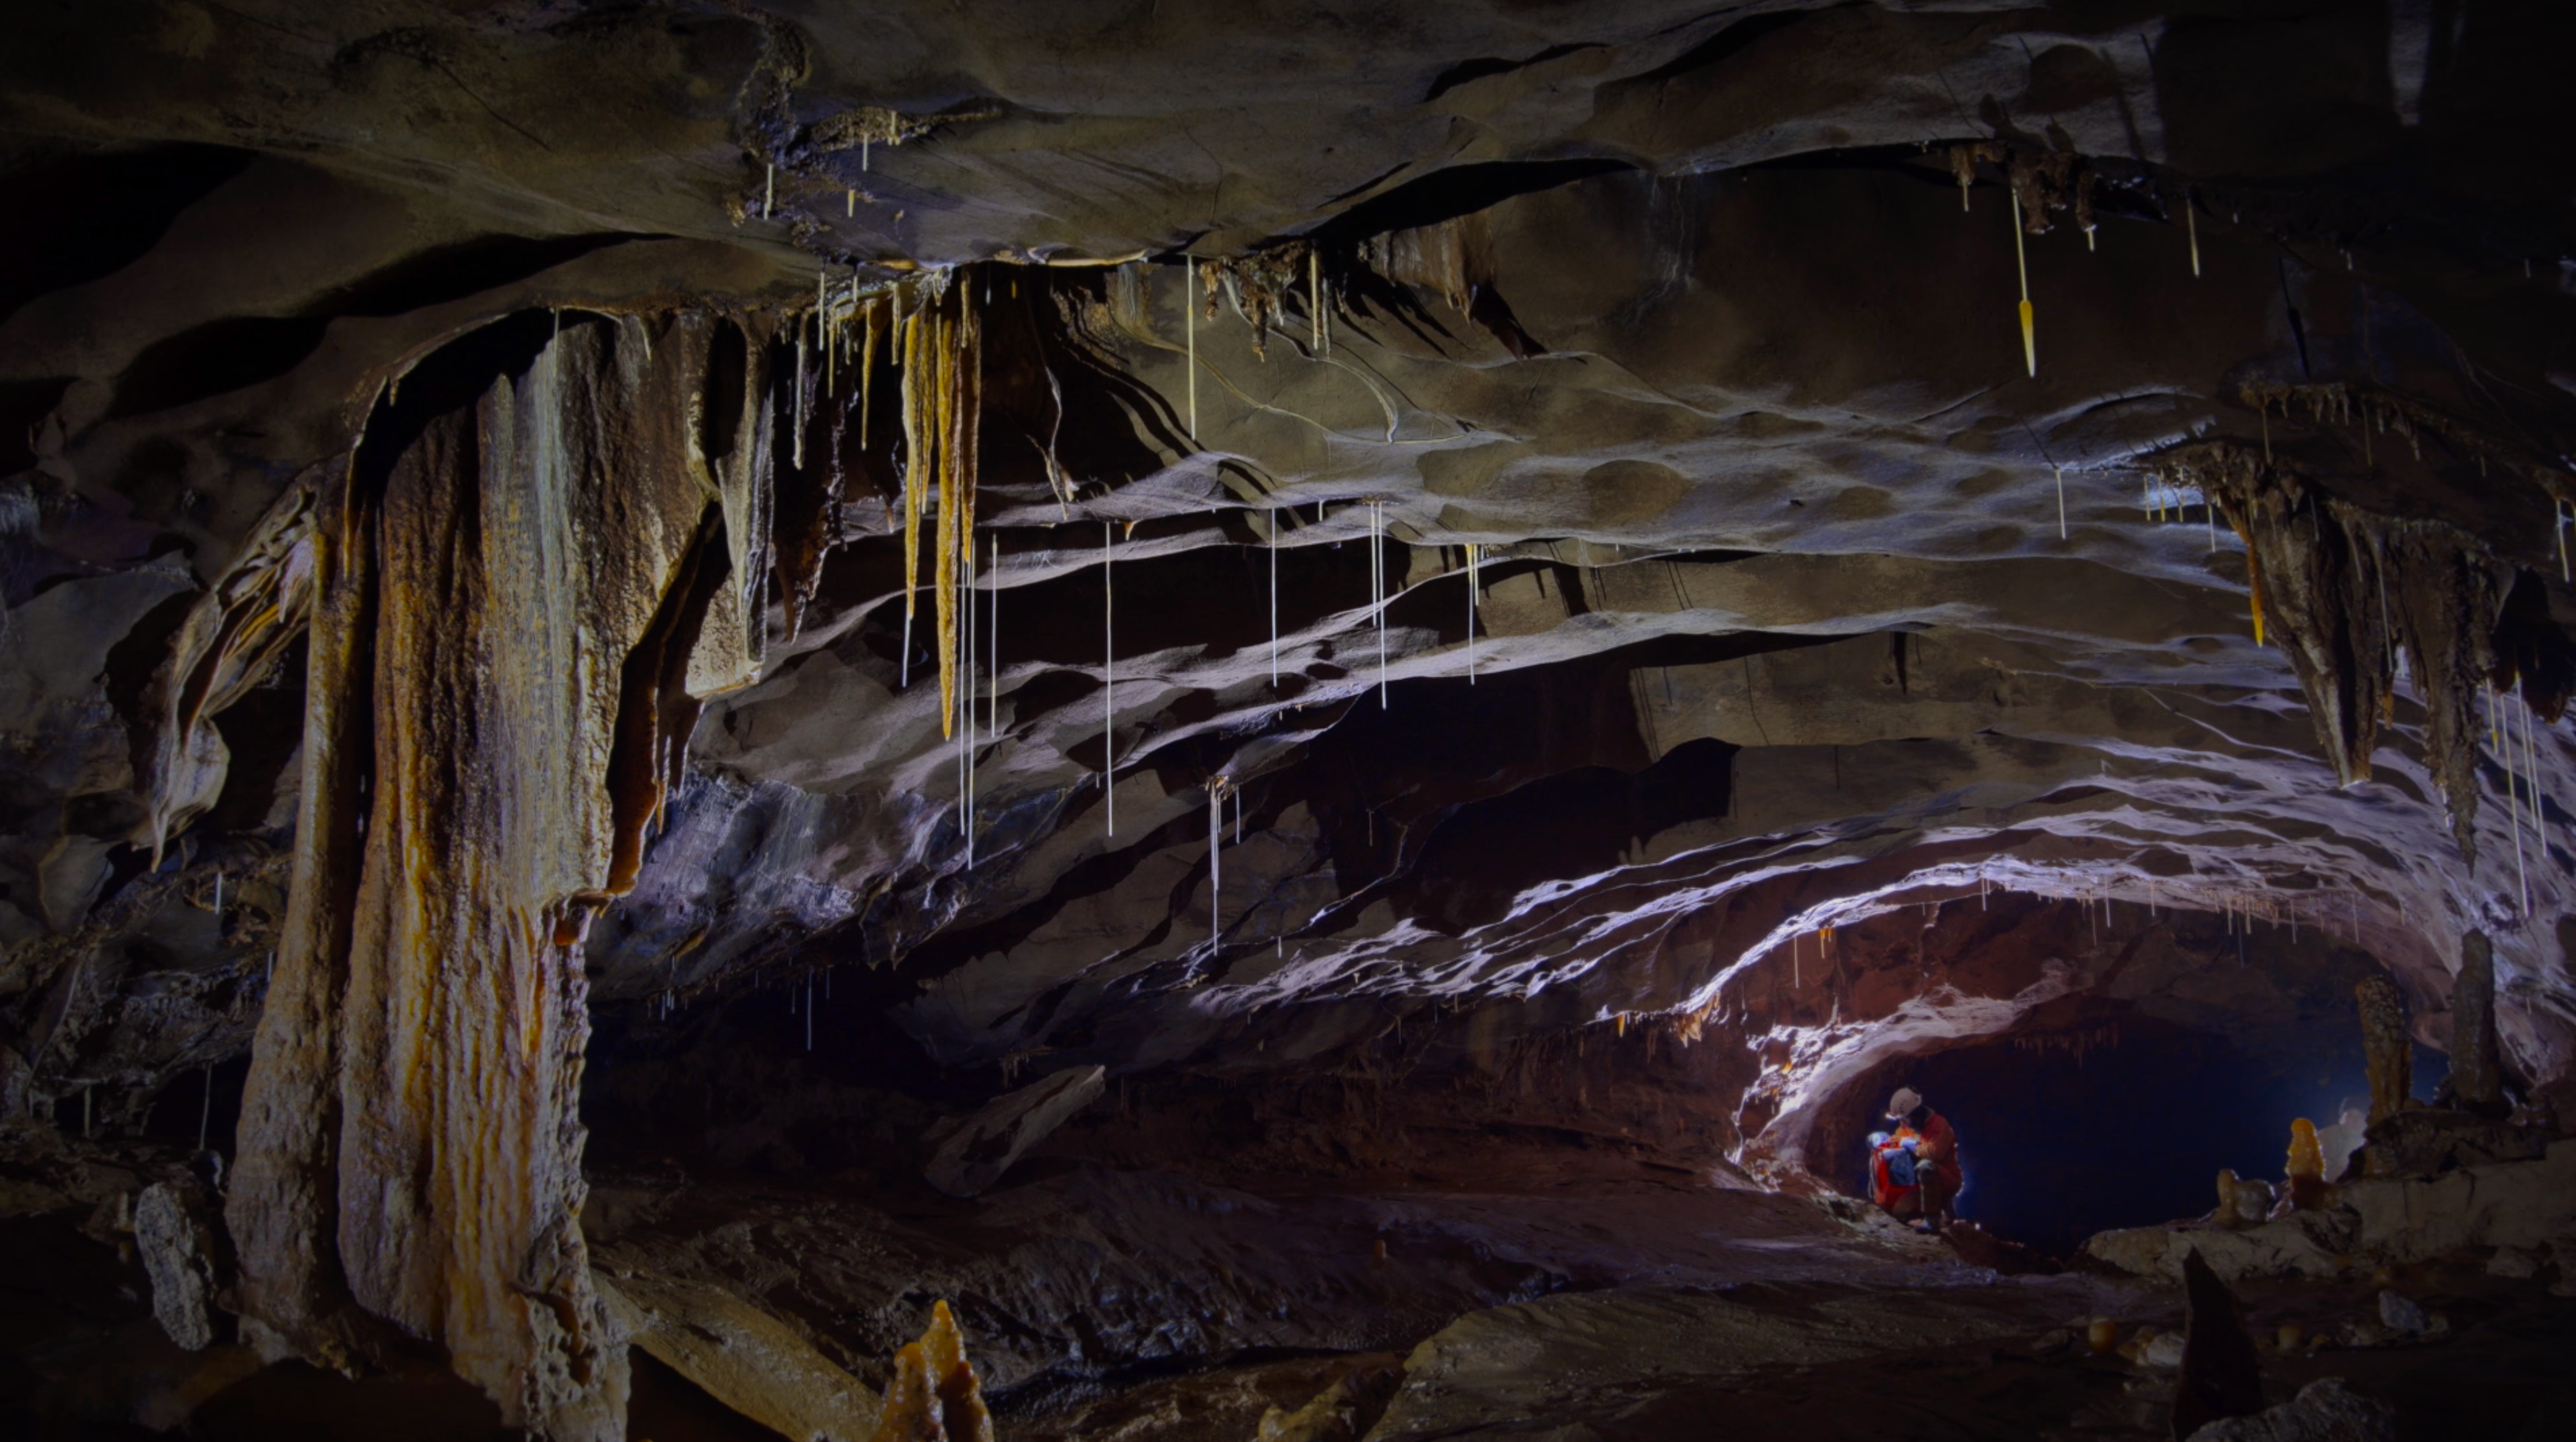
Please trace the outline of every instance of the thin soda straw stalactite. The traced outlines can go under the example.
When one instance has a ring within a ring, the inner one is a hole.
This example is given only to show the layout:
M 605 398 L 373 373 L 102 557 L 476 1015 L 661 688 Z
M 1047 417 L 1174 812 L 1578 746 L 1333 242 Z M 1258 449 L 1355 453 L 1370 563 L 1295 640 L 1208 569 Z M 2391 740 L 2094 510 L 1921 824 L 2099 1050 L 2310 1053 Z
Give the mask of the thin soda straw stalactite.
M 1199 302 L 1199 282 L 1195 263 L 1184 258 L 1183 299 L 1185 326 L 1187 418 L 1187 435 L 1194 443 L 1197 438 L 1197 367 L 1195 345 L 1195 333 Z
M 961 724 L 958 729 L 960 782 L 960 820 L 967 868 L 972 869 L 975 861 L 973 800 L 976 771 L 974 685 L 976 666 L 976 559 L 970 536 L 962 550 L 958 579 L 960 624 L 957 639 L 960 683 L 956 692 Z
M 2501 693 L 2490 690 L 2489 695 L 2491 738 L 2497 759 L 2502 765 L 2507 786 L 2509 806 L 2509 824 L 2514 836 L 2517 870 L 2518 891 L 2525 917 L 2530 914 L 2530 895 L 2525 863 L 2523 830 L 2520 813 L 2520 790 L 2515 773 L 2515 760 L 2510 741 L 2510 722 L 2505 717 Z
M 886 304 L 880 300 L 870 302 L 867 306 L 861 345 L 860 372 L 861 410 L 860 446 L 863 450 L 868 446 L 872 411 L 873 369 Z
M 2534 718 L 2528 697 L 2528 679 L 2521 686 L 2519 708 L 2522 724 L 2524 773 L 2529 791 L 2527 813 L 2529 817 L 2534 851 L 2539 859 L 2546 862 L 2549 854 L 2542 822 L 2541 800 L 2535 743 L 2533 738 Z M 2526 898 L 2526 917 L 2532 913 L 2532 903 Z
M 1373 499 L 1370 503 L 1372 523 L 1371 545 L 1373 606 L 1378 633 L 1381 668 L 1380 701 L 1382 710 L 1386 708 L 1388 700 L 1388 655 L 1386 601 L 1386 569 L 1383 542 L 1383 502 Z
M 1472 686 L 1476 679 L 1474 643 L 1478 604 L 1478 545 L 1470 541 L 1466 546 L 1467 613 L 1466 656 L 1468 678 Z
M 910 649 L 920 583 L 920 527 L 928 471 L 920 414 L 923 397 L 915 379 L 920 374 L 923 324 L 919 309 L 900 317 L 897 363 L 900 375 L 900 419 L 905 460 L 903 485 L 905 561 L 904 645 L 900 684 L 908 689 Z
M 1324 323 L 1321 297 L 1319 252 L 1310 246 L 1307 255 L 1308 264 L 1309 300 L 1311 331 L 1311 344 L 1318 354 L 1322 354 L 1324 343 Z
M 954 739 L 957 718 L 956 660 L 959 655 L 957 524 L 964 511 L 947 445 L 952 420 L 950 404 L 955 371 L 945 317 L 934 307 L 929 322 L 935 341 L 924 358 L 931 373 L 929 424 L 923 428 L 932 434 L 936 463 L 931 470 L 937 489 L 933 590 L 943 739 Z
M 988 741 L 999 740 L 998 707 L 1000 660 L 998 610 L 1000 583 L 999 540 L 996 534 L 990 540 L 990 593 L 986 599 L 990 641 L 987 654 L 988 684 L 988 709 L 986 735 Z
M 1209 801 L 1209 833 L 1211 888 L 1211 944 L 1221 936 L 1221 833 L 1224 792 L 1222 778 L 1211 778 L 1208 789 Z
M 812 349 L 807 333 L 809 319 L 818 328 L 821 321 L 820 306 L 811 317 L 800 317 L 794 331 L 796 356 L 795 382 L 794 433 L 791 446 L 792 464 L 801 471 L 804 464 L 804 442 L 807 420 L 807 391 L 809 355 Z
M 2034 379 L 2036 374 L 2035 343 L 2035 317 L 2028 286 L 2024 234 L 2017 192 L 2014 197 L 2016 203 L 2008 208 L 2016 244 L 2016 260 L 2020 291 L 2020 299 L 2017 312 L 2024 345 L 2027 372 Z
M 2068 539 L 2068 533 L 2062 465 L 2053 465 L 2055 476 L 2056 494 L 2058 517 L 2060 524 L 2061 540 Z
M 1278 687 L 1279 653 L 1278 633 L 1279 629 L 1278 576 L 1280 528 L 1283 512 L 1274 506 L 1269 513 L 1268 548 L 1269 552 L 1270 670 L 1271 684 L 1275 693 Z
M 1113 544 L 1111 523 L 1103 521 L 1104 673 L 1103 788 L 1106 801 L 1106 835 L 1115 837 L 1114 758 L 1114 637 L 1112 576 Z
M 2190 191 L 2186 186 L 2182 202 L 2185 213 L 2192 274 L 2196 278 L 2201 277 L 2202 271 L 2196 228 L 2196 214 Z

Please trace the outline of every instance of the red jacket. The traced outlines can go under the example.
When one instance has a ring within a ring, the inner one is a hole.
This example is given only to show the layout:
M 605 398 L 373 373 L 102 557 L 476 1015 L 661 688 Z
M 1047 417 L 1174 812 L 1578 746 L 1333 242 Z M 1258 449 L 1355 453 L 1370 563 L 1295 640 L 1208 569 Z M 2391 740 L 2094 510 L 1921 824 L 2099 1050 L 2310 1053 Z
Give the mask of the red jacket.
M 1917 1129 L 1922 1139 L 1917 1151 L 1919 1162 L 1928 1166 L 1932 1180 L 1940 1190 L 1955 1193 L 1962 1185 L 1963 1175 L 1958 1154 L 1958 1140 L 1954 1129 L 1941 1114 L 1928 1111 L 1924 1125 Z

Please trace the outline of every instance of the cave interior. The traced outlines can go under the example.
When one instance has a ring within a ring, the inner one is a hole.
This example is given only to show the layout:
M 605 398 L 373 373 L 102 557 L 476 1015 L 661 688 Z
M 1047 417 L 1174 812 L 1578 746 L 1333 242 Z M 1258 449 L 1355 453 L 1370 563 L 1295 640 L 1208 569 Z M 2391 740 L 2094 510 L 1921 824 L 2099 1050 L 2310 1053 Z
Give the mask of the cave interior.
M 30 0 L 0 20 L 0 1424 L 23 1437 L 1113 1442 L 1763 1438 L 2540 1439 L 2576 1323 L 2576 161 L 2576 9 L 2548 0 L 1911 0 L 1233 6 L 896 0 Z M 1873 1148 L 1915 1092 L 1921 1184 L 1875 1190 Z

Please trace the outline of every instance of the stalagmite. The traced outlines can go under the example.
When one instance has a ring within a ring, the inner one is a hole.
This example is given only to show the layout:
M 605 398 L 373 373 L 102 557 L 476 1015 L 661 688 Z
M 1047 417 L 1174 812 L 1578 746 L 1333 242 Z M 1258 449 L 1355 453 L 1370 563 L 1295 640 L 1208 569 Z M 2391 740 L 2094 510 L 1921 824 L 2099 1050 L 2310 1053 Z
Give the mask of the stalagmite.
M 2028 373 L 2034 379 L 2036 374 L 2035 319 L 2028 288 L 2024 232 L 2019 205 L 2009 209 L 2016 241 L 2016 262 L 2021 294 L 2018 309 L 2018 314 Z
M 2293 1208 L 2302 1211 L 2319 1210 L 2325 1203 L 2325 1183 L 2323 1154 L 2316 1127 L 2310 1119 L 2301 1117 L 2293 1120 L 2285 1167 L 2286 1188 Z
M 2369 1123 L 2374 1126 L 2411 1105 L 2412 1044 L 2404 995 L 2385 976 L 2371 975 L 2355 985 L 2355 996 L 2362 1032 L 2370 1095 Z
M 2454 1106 L 2491 1116 L 2503 1116 L 2509 1109 L 2505 1098 L 2495 1015 L 2496 991 L 2492 944 L 2484 932 L 2472 930 L 2463 937 L 2461 967 L 2453 989 L 2449 1073 L 2445 1087 Z
M 921 1339 L 899 1349 L 872 1442 L 995 1442 L 992 1422 L 981 1392 L 980 1380 L 964 1356 L 961 1334 L 946 1300 L 934 1302 L 931 1319 Z

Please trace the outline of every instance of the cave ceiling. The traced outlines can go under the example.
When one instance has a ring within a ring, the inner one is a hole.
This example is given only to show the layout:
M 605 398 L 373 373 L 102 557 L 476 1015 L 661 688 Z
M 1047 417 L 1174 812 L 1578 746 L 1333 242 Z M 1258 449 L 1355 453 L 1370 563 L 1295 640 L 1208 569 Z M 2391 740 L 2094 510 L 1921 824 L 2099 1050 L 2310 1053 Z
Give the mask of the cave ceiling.
M 2527 1081 L 2560 1078 L 2576 1046 L 2576 986 L 2564 951 L 2569 585 L 2555 517 L 2576 488 L 2565 14 L 2549 4 L 1416 4 L 1367 6 L 107 3 L 14 5 L 0 23 L 0 150 L 12 189 L 0 327 L 12 819 L 1 864 L 21 1048 L 144 1082 L 244 1050 L 281 932 L 324 633 L 300 631 L 299 510 L 468 358 L 533 406 L 579 388 L 591 430 L 516 414 L 520 443 L 594 456 L 616 566 L 678 566 L 692 524 L 654 445 L 604 439 L 611 390 L 675 435 L 758 430 L 774 477 L 711 468 L 748 630 L 668 742 L 667 788 L 586 926 L 589 1007 L 661 1026 L 756 987 L 865 986 L 942 1062 L 1254 1069 L 1325 1055 L 1407 1017 L 1512 1032 L 1733 1012 L 1729 982 L 1820 930 L 2007 890 L 2338 931 L 2395 968 L 2432 1037 L 2462 933 L 2495 935 L 2507 1053 Z M 902 415 L 877 306 L 976 318 L 970 743 L 946 731 L 930 601 L 905 622 Z M 192 975 L 184 1027 L 55 984 L 85 955 Z M 598 609 L 564 633 L 617 663 L 658 632 L 653 606 L 591 569 Z M 167 726 L 175 655 L 216 658 L 202 735 Z

